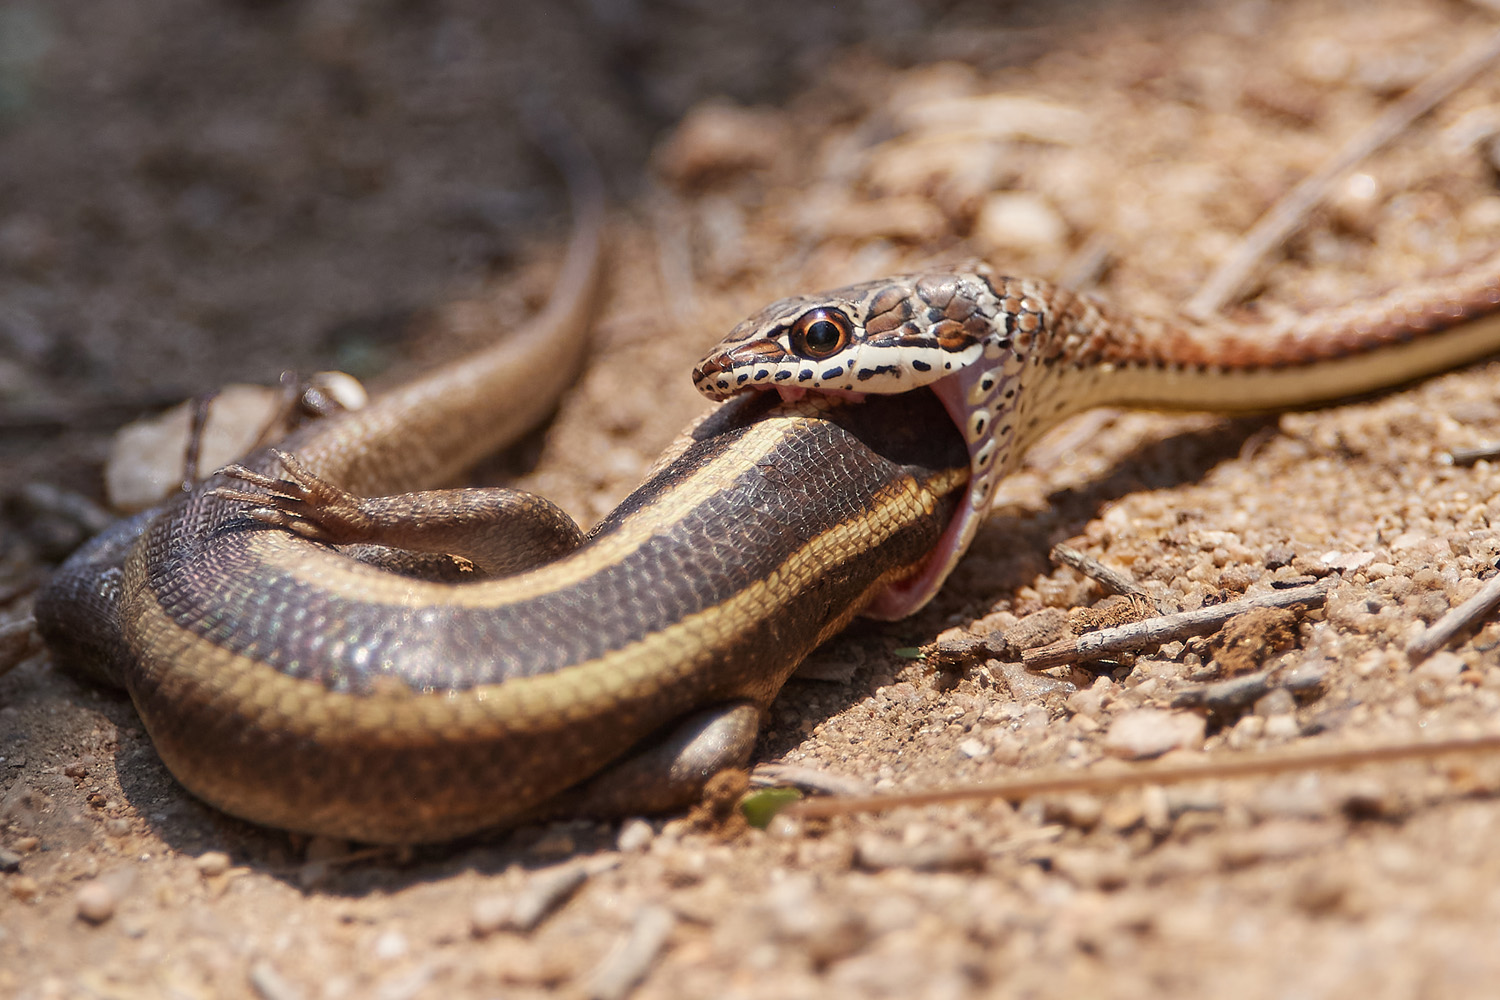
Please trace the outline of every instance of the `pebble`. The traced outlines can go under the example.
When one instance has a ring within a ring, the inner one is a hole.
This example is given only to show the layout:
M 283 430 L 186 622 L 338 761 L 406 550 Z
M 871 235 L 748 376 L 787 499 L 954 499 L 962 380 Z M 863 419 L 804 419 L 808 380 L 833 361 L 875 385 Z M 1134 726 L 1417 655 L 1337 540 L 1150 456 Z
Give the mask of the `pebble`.
M 408 942 L 406 936 L 396 929 L 392 928 L 384 931 L 377 936 L 372 947 L 372 953 L 378 959 L 390 961 L 403 957 L 409 949 Z
M 980 759 L 987 756 L 991 753 L 991 748 L 982 741 L 975 738 L 969 738 L 959 742 L 958 751 L 962 756 L 972 759 Z
M 1085 849 L 1058 852 L 1052 859 L 1052 863 L 1060 874 L 1082 888 L 1109 890 L 1120 888 L 1127 882 L 1130 870 L 1128 859 L 1120 853 Z
M 1176 713 L 1153 709 L 1138 709 L 1119 716 L 1111 723 L 1104 742 L 1106 752 L 1125 759 L 1145 759 L 1159 756 L 1173 749 L 1202 749 L 1206 725 L 1202 717 L 1188 713 Z
M 1077 829 L 1090 830 L 1100 822 L 1104 812 L 1104 805 L 1097 797 L 1085 794 L 1074 794 L 1048 800 L 1044 805 L 1044 816 L 1048 822 L 1060 822 Z
M 32 835 L 15 838 L 11 845 L 14 850 L 22 854 L 25 854 L 35 850 L 40 844 L 40 838 Z
M 509 926 L 513 908 L 513 899 L 507 895 L 492 895 L 479 898 L 473 903 L 470 910 L 470 933 L 477 938 L 486 937 Z
M 14 898 L 21 902 L 32 902 L 40 893 L 40 884 L 33 878 L 23 874 L 7 880 L 7 889 Z
M 199 856 L 195 861 L 195 865 L 201 876 L 208 877 L 216 877 L 224 874 L 230 868 L 230 859 L 227 853 L 216 851 L 209 851 Z
M 1281 741 L 1292 739 L 1300 735 L 1301 728 L 1294 714 L 1286 713 L 1271 716 L 1267 719 L 1264 734 L 1267 739 Z
M 1254 714 L 1267 719 L 1275 716 L 1292 714 L 1296 709 L 1296 702 L 1291 693 L 1284 688 L 1276 688 L 1258 699 L 1254 706 Z
M 1465 669 L 1465 663 L 1459 655 L 1449 651 L 1440 651 L 1427 658 L 1412 673 L 1416 677 L 1444 682 L 1454 680 Z
M 617 836 L 616 846 L 622 853 L 635 853 L 647 850 L 655 837 L 655 831 L 650 823 L 640 818 L 631 818 L 623 823 Z
M 4 849 L 0 849 L 0 872 L 7 873 L 13 873 L 19 870 L 22 857 L 20 853 Z
M 107 921 L 114 915 L 118 901 L 116 892 L 108 883 L 101 881 L 92 881 L 80 888 L 75 896 L 76 913 L 79 918 L 91 924 L 101 924 Z
M 1019 192 L 1004 192 L 990 195 L 981 207 L 974 227 L 973 238 L 983 253 L 1010 250 L 1037 251 L 1058 248 L 1067 240 L 1068 225 L 1046 200 L 1034 194 Z
M 113 506 L 128 511 L 144 509 L 160 501 L 179 487 L 182 476 L 182 457 L 189 432 L 192 404 L 188 401 L 162 414 L 130 424 L 116 434 L 105 469 L 105 489 Z M 225 465 L 247 451 L 280 405 L 280 391 L 262 386 L 237 384 L 224 386 L 212 403 L 200 446 L 199 469 L 210 470 Z

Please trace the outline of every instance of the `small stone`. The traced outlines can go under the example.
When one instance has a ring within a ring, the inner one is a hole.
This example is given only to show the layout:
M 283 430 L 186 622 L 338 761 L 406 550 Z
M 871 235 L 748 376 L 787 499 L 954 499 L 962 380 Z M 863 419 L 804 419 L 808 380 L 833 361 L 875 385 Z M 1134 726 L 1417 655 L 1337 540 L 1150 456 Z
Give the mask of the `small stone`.
M 1276 688 L 1266 694 L 1255 702 L 1254 711 L 1255 715 L 1268 719 L 1279 715 L 1287 715 L 1296 711 L 1296 701 L 1290 692 L 1283 688 Z
M 1226 676 L 1233 677 L 1257 671 L 1266 660 L 1276 653 L 1291 647 L 1297 639 L 1297 615 L 1290 610 L 1277 608 L 1256 608 L 1235 617 L 1213 638 L 1210 644 L 1215 659 Z
M 1056 210 L 1043 197 L 1027 192 L 1003 192 L 990 195 L 982 205 L 974 226 L 973 239 L 984 253 L 1005 250 L 1039 251 L 1061 247 L 1068 237 L 1068 226 Z
M 1078 829 L 1085 830 L 1091 829 L 1099 823 L 1104 811 L 1104 806 L 1098 798 L 1084 794 L 1074 794 L 1047 801 L 1044 805 L 1044 816 L 1048 822 L 1059 822 Z
M 1154 709 L 1140 709 L 1120 715 L 1111 723 L 1104 742 L 1105 750 L 1112 755 L 1127 759 L 1145 759 L 1159 756 L 1173 749 L 1199 750 L 1203 746 L 1206 724 L 1202 717 L 1190 713 L 1170 712 Z
M 105 881 L 92 881 L 80 888 L 75 896 L 76 913 L 79 918 L 89 923 L 97 925 L 106 922 L 114 915 L 118 901 L 116 891 Z
M 1454 680 L 1465 668 L 1465 663 L 1461 657 L 1451 651 L 1440 651 L 1427 658 L 1413 671 L 1414 676 L 1444 683 Z
M 958 751 L 962 756 L 972 759 L 980 759 L 987 756 L 991 753 L 991 748 L 979 739 L 969 738 L 959 742 Z
M 402 957 L 408 952 L 408 942 L 406 936 L 396 929 L 392 928 L 384 931 L 377 936 L 372 947 L 372 952 L 377 959 L 392 961 Z
M 1274 715 L 1266 719 L 1264 734 L 1267 739 L 1277 741 L 1285 741 L 1299 736 L 1301 732 L 1301 727 L 1294 715 L 1289 713 Z
M 1266 720 L 1261 716 L 1250 714 L 1240 718 L 1229 733 L 1227 742 L 1232 749 L 1241 750 L 1253 747 L 1264 735 Z
M 1143 822 L 1144 810 L 1141 796 L 1127 793 L 1113 797 L 1104 807 L 1101 813 L 1100 822 L 1106 829 L 1119 833 L 1130 829 Z
M 1052 858 L 1052 862 L 1060 874 L 1082 888 L 1109 890 L 1116 889 L 1124 885 L 1128 879 L 1129 868 L 1127 859 L 1118 853 L 1081 849 L 1060 852 Z
M 23 903 L 33 901 L 40 893 L 40 885 L 34 878 L 24 875 L 20 875 L 6 881 L 7 889 L 14 898 Z
M 116 434 L 105 470 L 105 486 L 112 505 L 130 512 L 150 507 L 179 488 L 182 477 L 182 458 L 189 435 L 193 404 L 188 401 L 162 414 L 128 425 Z M 274 418 L 281 404 L 280 391 L 259 385 L 226 385 L 211 403 L 200 442 L 199 469 L 211 470 L 232 462 L 251 448 L 262 429 Z
M 642 852 L 648 849 L 655 837 L 655 831 L 648 822 L 640 818 L 633 818 L 627 820 L 623 823 L 617 836 L 617 849 L 624 853 L 633 853 Z
M 19 870 L 20 864 L 22 859 L 22 855 L 16 852 L 4 849 L 0 849 L 0 873 L 13 873 Z
M 200 875 L 210 878 L 220 876 L 226 873 L 230 866 L 230 859 L 226 852 L 210 851 L 199 856 L 194 862 Z
M 476 938 L 486 937 L 509 926 L 514 908 L 512 897 L 505 895 L 491 895 L 482 897 L 474 902 L 470 911 L 470 932 Z
M 16 851 L 23 854 L 29 853 L 35 850 L 40 844 L 40 838 L 32 835 L 27 835 L 15 839 L 12 843 L 12 848 Z
M 1165 789 L 1160 786 L 1152 785 L 1142 789 L 1141 797 L 1142 821 L 1148 830 L 1158 836 L 1164 836 L 1171 830 L 1172 818 Z

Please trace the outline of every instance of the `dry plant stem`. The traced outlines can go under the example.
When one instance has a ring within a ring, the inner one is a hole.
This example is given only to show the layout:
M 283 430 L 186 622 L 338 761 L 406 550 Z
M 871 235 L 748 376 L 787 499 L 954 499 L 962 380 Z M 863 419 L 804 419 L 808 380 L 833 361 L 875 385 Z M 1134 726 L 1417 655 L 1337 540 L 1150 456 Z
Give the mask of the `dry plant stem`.
M 1081 793 L 1106 795 L 1144 786 L 1276 775 L 1286 773 L 1428 759 L 1441 756 L 1500 752 L 1500 734 L 1475 737 L 1369 747 L 1238 755 L 1188 763 L 1143 765 L 1107 774 L 1052 771 L 1014 780 L 916 793 L 800 801 L 787 807 L 780 815 L 802 819 L 884 811 L 899 807 L 918 807 L 958 802 L 1002 799 L 1013 802 L 1044 794 Z
M 1069 566 L 1088 577 L 1098 582 L 1101 586 L 1115 594 L 1140 597 L 1150 601 L 1150 595 L 1132 578 L 1123 572 L 1109 567 L 1080 551 L 1064 544 L 1060 543 L 1051 548 L 1050 557 L 1054 562 Z
M 1295 231 L 1313 207 L 1322 201 L 1331 185 L 1350 168 L 1405 130 L 1416 119 L 1426 113 L 1500 55 L 1500 32 L 1496 32 L 1480 45 L 1452 60 L 1393 103 L 1386 112 L 1280 201 L 1258 221 L 1185 306 L 1186 314 L 1201 321 L 1216 315 L 1230 299 L 1239 293 L 1263 257 Z
M 1456 448 L 1451 450 L 1446 457 L 1446 463 L 1455 466 L 1470 466 L 1482 460 L 1493 460 L 1500 457 L 1500 442 L 1488 445 L 1469 448 Z
M 1405 649 L 1411 663 L 1416 664 L 1444 646 L 1458 634 L 1492 612 L 1500 603 L 1500 573 L 1485 583 L 1479 591 L 1459 606 L 1449 612 L 1411 641 Z
M 1316 584 L 1284 591 L 1276 591 L 1224 604 L 1159 617 L 1087 634 L 1074 640 L 1066 640 L 1022 652 L 1022 662 L 1028 670 L 1037 670 L 1074 663 L 1190 637 L 1212 633 L 1234 616 L 1256 608 L 1278 608 L 1303 603 L 1316 607 L 1324 601 L 1333 581 L 1321 581 Z

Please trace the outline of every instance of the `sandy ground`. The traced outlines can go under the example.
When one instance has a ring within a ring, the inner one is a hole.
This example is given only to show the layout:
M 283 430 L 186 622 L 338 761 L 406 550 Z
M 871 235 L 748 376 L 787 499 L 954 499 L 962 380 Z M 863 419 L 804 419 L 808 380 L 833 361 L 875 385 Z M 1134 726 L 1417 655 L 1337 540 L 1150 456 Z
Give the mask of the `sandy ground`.
M 558 185 L 515 129 L 522 92 L 545 92 L 596 144 L 616 198 L 610 285 L 589 369 L 548 427 L 482 472 L 549 495 L 587 523 L 615 505 L 677 429 L 704 409 L 685 373 L 718 332 L 773 297 L 975 254 L 1017 273 L 1071 274 L 1128 308 L 1162 311 L 1185 300 L 1261 212 L 1416 82 L 1497 27 L 1480 5 L 1415 1 L 974 7 L 876 3 L 827 14 L 787 3 L 742 16 L 711 5 L 587 7 L 309 3 L 106 3 L 0 5 L 0 456 L 5 466 L 0 615 L 24 619 L 29 585 L 86 530 L 87 519 L 38 483 L 99 501 L 98 468 L 114 427 L 163 403 L 229 380 L 271 381 L 282 367 L 343 367 L 382 385 L 493 333 L 485 317 L 512 315 L 543 297 L 564 231 Z M 74 680 L 37 654 L 0 678 L 0 996 L 47 997 L 892 996 L 1490 997 L 1500 974 L 1500 813 L 1494 764 L 1474 760 L 893 813 L 760 830 L 684 817 L 558 825 L 400 855 L 287 836 L 223 817 L 187 796 L 163 770 L 127 702 Z M 890 791 L 998 778 L 1045 766 L 1085 767 L 1164 738 L 1182 756 L 1423 739 L 1486 732 L 1500 702 L 1500 625 L 1489 624 L 1415 670 L 1399 652 L 1414 631 L 1475 591 L 1500 556 L 1500 466 L 1443 464 L 1447 451 L 1500 438 L 1491 364 L 1351 406 L 1251 420 L 1093 413 L 1039 448 L 950 584 L 926 612 L 896 625 L 860 626 L 820 651 L 774 706 L 757 756 Z M 1416 280 L 1481 255 L 1500 242 L 1500 75 L 1464 88 L 1340 187 L 1255 281 L 1255 311 L 1301 309 Z M 1098 586 L 1047 558 L 1059 540 L 1133 573 L 1161 602 L 1191 608 L 1304 577 L 1334 577 L 1328 606 L 1292 622 L 1269 695 L 1206 718 L 1173 700 L 1226 675 L 1228 657 L 1196 639 L 1115 663 L 1104 675 L 1029 676 L 996 659 L 940 675 L 906 651 L 942 637 L 1001 632 L 1036 611 L 1094 606 Z

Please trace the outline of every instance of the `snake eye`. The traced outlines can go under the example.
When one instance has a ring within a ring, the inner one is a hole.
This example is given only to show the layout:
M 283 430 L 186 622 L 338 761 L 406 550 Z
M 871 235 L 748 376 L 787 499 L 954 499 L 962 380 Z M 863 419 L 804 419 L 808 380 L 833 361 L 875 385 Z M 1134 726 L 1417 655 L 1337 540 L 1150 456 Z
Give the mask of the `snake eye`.
M 850 341 L 852 325 L 848 317 L 840 310 L 831 308 L 817 308 L 803 315 L 793 323 L 790 333 L 790 343 L 793 350 L 802 356 L 817 360 L 826 359 L 844 348 Z

